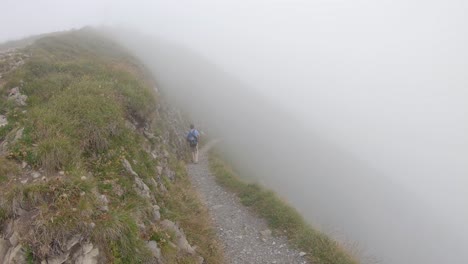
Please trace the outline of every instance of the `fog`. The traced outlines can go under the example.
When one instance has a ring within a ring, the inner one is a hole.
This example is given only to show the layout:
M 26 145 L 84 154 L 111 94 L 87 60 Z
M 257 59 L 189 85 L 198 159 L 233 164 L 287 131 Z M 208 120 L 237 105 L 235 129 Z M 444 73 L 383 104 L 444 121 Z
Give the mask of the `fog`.
M 468 263 L 468 162 L 468 17 L 468 5 L 463 1 L 370 1 L 364 0 L 344 1 L 180 1 L 175 3 L 138 1 L 60 1 L 24 1 L 5 1 L 10 10 L 5 18 L 0 18 L 0 41 L 27 35 L 88 25 L 105 25 L 109 33 L 145 63 L 156 78 L 159 90 L 191 116 L 198 127 L 213 137 L 223 139 L 219 148 L 241 173 L 258 181 L 276 191 L 298 209 L 311 224 L 359 250 L 365 263 L 375 259 L 381 263 L 411 264 Z M 39 20 L 38 24 L 17 20 L 16 13 L 27 9 L 40 10 L 40 15 L 27 13 L 30 21 Z

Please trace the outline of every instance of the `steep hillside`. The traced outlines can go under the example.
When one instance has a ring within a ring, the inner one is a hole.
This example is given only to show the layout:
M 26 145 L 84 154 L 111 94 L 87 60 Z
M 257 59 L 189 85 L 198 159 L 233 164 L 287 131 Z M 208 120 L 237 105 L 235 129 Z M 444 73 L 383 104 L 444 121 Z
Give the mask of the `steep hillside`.
M 222 255 L 210 226 L 209 217 L 192 189 L 186 175 L 184 161 L 186 150 L 182 134 L 187 125 L 180 113 L 170 107 L 155 90 L 153 81 L 142 66 L 117 45 L 89 29 L 42 37 L 26 48 L 0 53 L 0 263 L 204 263 L 222 263 Z

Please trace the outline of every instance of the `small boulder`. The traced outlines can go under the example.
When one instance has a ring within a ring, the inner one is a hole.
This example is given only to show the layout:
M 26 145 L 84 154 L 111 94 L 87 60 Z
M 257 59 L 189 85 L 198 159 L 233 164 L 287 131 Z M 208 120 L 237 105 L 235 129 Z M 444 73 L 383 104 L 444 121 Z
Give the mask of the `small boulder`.
M 8 96 L 8 100 L 14 100 L 17 105 L 20 106 L 27 106 L 26 101 L 28 97 L 25 95 L 21 94 L 19 87 L 16 87 L 11 89 Z
M 6 116 L 2 115 L 0 115 L 0 127 L 2 127 L 8 125 L 8 122 Z
M 156 167 L 158 175 L 161 175 L 163 170 L 163 167 L 159 166 Z
M 27 263 L 26 260 L 26 253 L 24 249 L 21 244 L 19 244 L 15 247 L 11 247 L 8 251 L 6 255 L 3 263 Z
M 150 198 L 150 191 L 149 187 L 145 184 L 141 178 L 137 177 L 135 177 L 136 190 L 139 195 L 146 198 Z
M 188 242 L 184 233 L 183 232 L 176 224 L 169 220 L 166 219 L 161 222 L 162 227 L 167 230 L 174 232 L 176 239 L 177 248 L 182 251 L 191 255 L 195 254 L 195 250 Z
M 160 207 L 159 206 L 155 204 L 154 206 L 153 204 L 153 220 L 154 222 L 159 221 L 161 217 L 160 213 L 159 209 L 160 211 Z
M 123 159 L 122 163 L 127 172 L 134 176 L 138 176 L 138 174 L 133 170 L 131 165 L 128 160 L 124 159 Z
M 161 250 L 158 246 L 156 241 L 148 241 L 147 244 L 147 246 L 150 250 L 153 256 L 158 262 L 159 264 L 161 261 Z
M 99 209 L 104 212 L 107 212 L 109 210 L 108 205 L 109 202 L 106 196 L 107 195 L 101 195 L 99 196 L 99 200 L 101 204 L 101 205 Z
M 41 175 L 41 173 L 36 171 L 35 171 L 31 173 L 31 176 L 35 179 L 39 178 Z
M 6 263 L 3 261 L 6 256 L 7 253 L 10 247 L 9 241 L 2 238 L 0 238 L 0 263 Z

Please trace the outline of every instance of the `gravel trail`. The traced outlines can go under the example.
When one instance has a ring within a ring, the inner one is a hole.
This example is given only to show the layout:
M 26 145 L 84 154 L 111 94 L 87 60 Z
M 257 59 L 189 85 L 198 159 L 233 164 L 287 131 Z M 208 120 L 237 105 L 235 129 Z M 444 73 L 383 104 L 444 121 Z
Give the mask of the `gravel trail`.
M 226 263 L 231 264 L 270 264 L 274 263 L 279 264 L 304 264 L 308 262 L 301 256 L 299 251 L 289 248 L 286 239 L 282 237 L 274 237 L 269 234 L 269 230 L 265 221 L 257 217 L 244 206 L 240 202 L 236 195 L 225 190 L 215 182 L 215 177 L 210 171 L 208 161 L 207 152 L 214 143 L 214 141 L 201 149 L 199 155 L 199 164 L 188 164 L 188 172 L 192 182 L 208 209 L 215 226 L 219 240 L 223 243 L 223 247 L 226 258 Z

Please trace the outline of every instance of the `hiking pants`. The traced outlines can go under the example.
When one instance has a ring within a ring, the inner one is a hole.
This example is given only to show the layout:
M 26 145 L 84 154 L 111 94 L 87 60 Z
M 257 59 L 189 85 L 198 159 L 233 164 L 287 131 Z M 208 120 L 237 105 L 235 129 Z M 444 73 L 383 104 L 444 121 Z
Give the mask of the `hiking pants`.
M 198 143 L 195 147 L 191 147 L 192 159 L 192 160 L 194 163 L 198 163 Z

